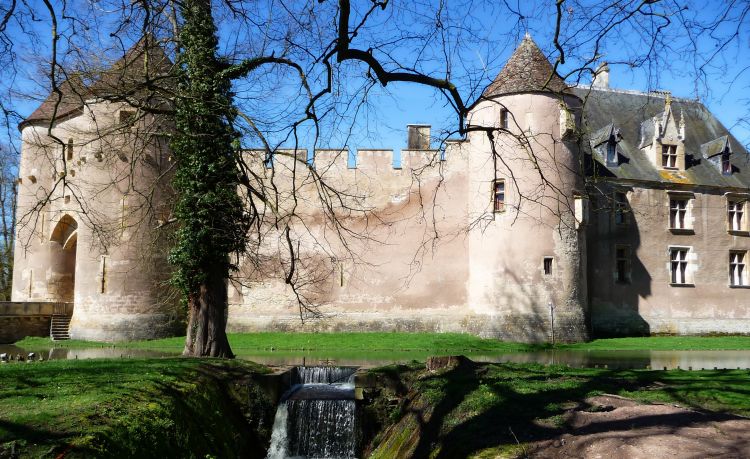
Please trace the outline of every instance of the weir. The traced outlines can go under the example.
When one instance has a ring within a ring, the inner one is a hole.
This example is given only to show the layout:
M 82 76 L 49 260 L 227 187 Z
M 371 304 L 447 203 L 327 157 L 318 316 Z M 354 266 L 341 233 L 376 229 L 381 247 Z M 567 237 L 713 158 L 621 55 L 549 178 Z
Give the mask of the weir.
M 352 459 L 356 457 L 358 428 L 357 423 L 354 380 L 356 368 L 338 367 L 310 367 L 300 366 L 293 369 L 292 380 L 293 386 L 281 398 L 274 422 L 271 441 L 267 459 L 307 458 Z

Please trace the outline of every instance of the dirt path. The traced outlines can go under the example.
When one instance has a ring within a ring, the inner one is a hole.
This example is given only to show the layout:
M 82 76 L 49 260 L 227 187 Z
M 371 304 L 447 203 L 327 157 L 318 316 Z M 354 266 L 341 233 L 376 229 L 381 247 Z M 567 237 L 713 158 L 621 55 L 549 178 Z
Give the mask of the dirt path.
M 589 411 L 571 411 L 568 416 L 569 431 L 555 439 L 538 443 L 531 454 L 533 458 L 648 459 L 671 458 L 750 458 L 750 419 L 717 413 L 703 413 L 671 405 L 645 404 L 615 396 L 598 396 L 585 400 L 593 408 Z

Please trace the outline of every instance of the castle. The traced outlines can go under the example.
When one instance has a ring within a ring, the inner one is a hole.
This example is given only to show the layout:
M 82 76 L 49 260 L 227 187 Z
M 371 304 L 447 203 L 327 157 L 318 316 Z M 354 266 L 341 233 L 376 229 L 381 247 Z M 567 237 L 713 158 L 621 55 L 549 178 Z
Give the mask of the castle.
M 228 331 L 286 330 L 455 331 L 519 341 L 584 340 L 594 336 L 654 334 L 750 333 L 750 284 L 747 269 L 750 234 L 746 212 L 750 189 L 750 158 L 747 151 L 701 103 L 665 94 L 610 89 L 606 65 L 599 68 L 591 87 L 568 87 L 528 35 L 470 111 L 467 136 L 433 150 L 428 125 L 408 126 L 408 147 L 397 154 L 390 150 L 358 150 L 353 164 L 348 149 L 298 150 L 244 152 L 256 180 L 271 184 L 279 195 L 275 215 L 289 215 L 286 233 L 270 227 L 251 257 L 240 257 L 240 270 L 229 283 Z M 160 232 L 169 218 L 171 156 L 166 141 L 170 120 L 142 113 L 127 101 L 107 99 L 105 86 L 127 84 L 126 79 L 109 76 L 90 86 L 71 79 L 61 86 L 62 100 L 54 93 L 20 126 L 23 143 L 19 182 L 13 301 L 72 303 L 71 338 L 113 341 L 159 337 L 179 331 L 182 311 L 167 294 L 166 244 Z M 314 307 L 317 318 L 301 322 L 300 297 Z M 143 57 L 133 49 L 113 68 L 122 70 Z M 158 53 L 150 59 L 157 69 L 167 66 L 168 58 Z M 291 262 L 298 289 L 288 286 Z M 294 258 L 283 250 L 293 237 Z

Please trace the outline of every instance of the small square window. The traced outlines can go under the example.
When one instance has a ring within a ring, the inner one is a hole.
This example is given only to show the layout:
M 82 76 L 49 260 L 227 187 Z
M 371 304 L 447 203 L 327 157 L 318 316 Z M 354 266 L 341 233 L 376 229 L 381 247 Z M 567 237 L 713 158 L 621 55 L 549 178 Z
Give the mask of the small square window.
M 498 179 L 493 182 L 493 206 L 494 212 L 505 212 L 505 179 Z
M 135 120 L 136 113 L 132 110 L 120 110 L 118 117 L 119 124 L 125 126 L 132 125 Z
M 500 127 L 504 129 L 509 129 L 509 113 L 507 109 L 503 108 L 500 112 Z
M 543 271 L 545 275 L 550 275 L 552 274 L 553 266 L 553 257 L 544 257 L 543 260 Z

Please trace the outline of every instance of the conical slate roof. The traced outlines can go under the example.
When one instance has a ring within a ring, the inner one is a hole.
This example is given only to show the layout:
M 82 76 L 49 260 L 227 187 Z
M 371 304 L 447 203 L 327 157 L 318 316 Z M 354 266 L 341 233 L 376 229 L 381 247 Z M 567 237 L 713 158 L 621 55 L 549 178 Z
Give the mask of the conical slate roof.
M 32 114 L 19 124 L 20 129 L 32 122 L 48 122 L 54 117 L 59 120 L 76 113 L 83 107 L 86 100 L 94 98 L 105 98 L 113 100 L 125 100 L 143 98 L 145 93 L 153 92 L 157 88 L 167 88 L 174 84 L 169 79 L 173 64 L 164 51 L 151 36 L 141 39 L 126 52 L 124 56 L 107 69 L 98 74 L 98 80 L 87 87 L 78 75 L 73 75 L 57 86 L 62 96 L 53 91 Z
M 552 92 L 557 93 L 565 91 L 568 87 L 564 81 L 555 71 L 546 57 L 528 33 L 493 82 L 483 93 L 484 98 L 502 95 L 531 92 Z

